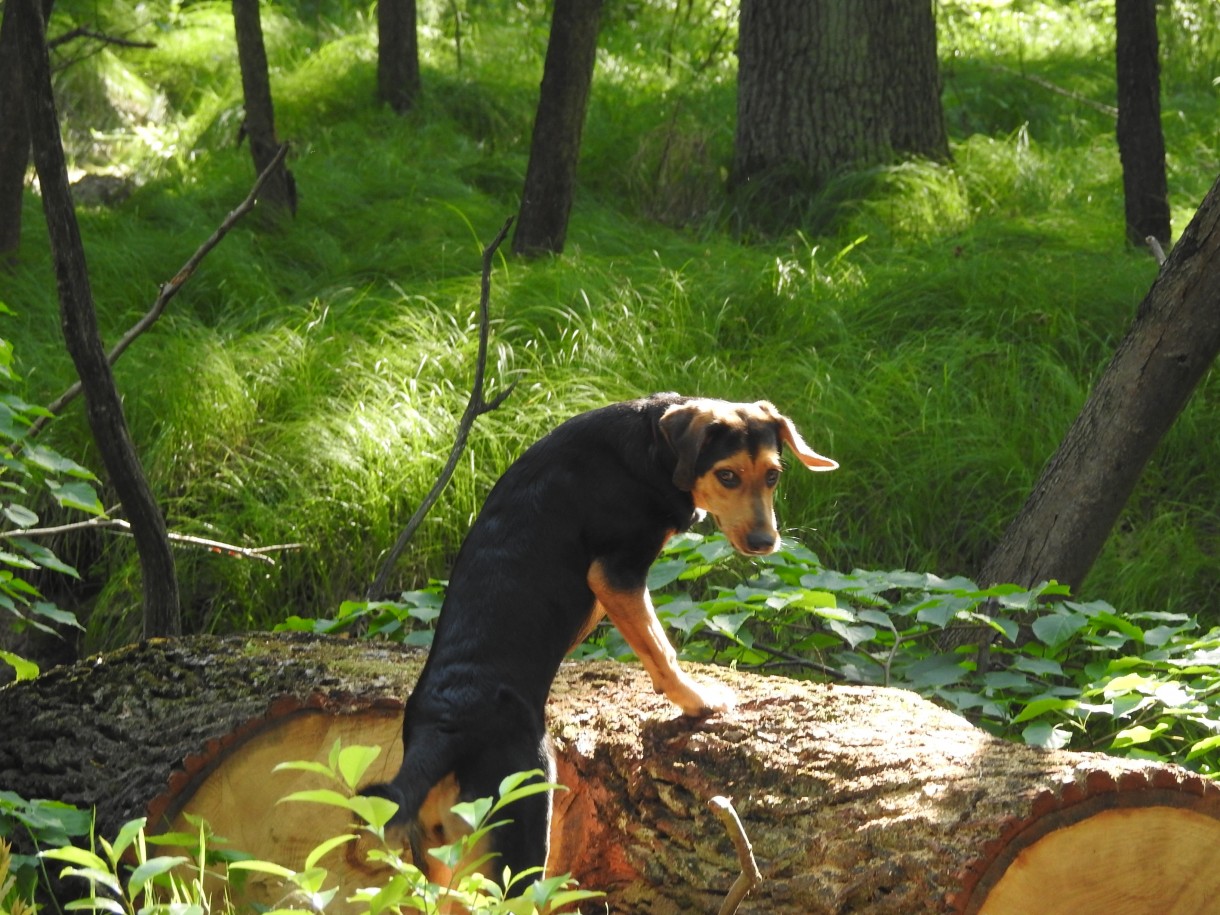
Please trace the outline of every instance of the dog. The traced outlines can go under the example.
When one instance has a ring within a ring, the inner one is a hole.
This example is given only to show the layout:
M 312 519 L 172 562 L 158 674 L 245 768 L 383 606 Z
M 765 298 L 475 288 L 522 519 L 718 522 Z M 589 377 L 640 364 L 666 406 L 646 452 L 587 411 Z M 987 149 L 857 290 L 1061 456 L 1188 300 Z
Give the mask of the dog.
M 363 790 L 399 804 L 393 823 L 404 827 L 415 865 L 442 884 L 453 876 L 425 853 L 470 831 L 449 809 L 455 802 L 496 795 L 505 775 L 539 769 L 554 781 L 554 765 L 543 713 L 552 682 L 564 657 L 606 616 L 619 630 L 652 679 L 653 686 L 692 719 L 727 711 L 733 698 L 726 688 L 698 683 L 683 673 L 657 618 L 645 583 L 649 569 L 667 540 L 709 512 L 737 552 L 758 556 L 774 553 L 780 543 L 772 504 L 783 445 L 809 470 L 828 471 L 839 465 L 808 447 L 791 421 L 766 401 L 744 404 L 665 393 L 595 409 L 567 420 L 529 448 L 495 484 L 456 558 L 428 658 L 403 713 L 403 764 L 391 782 Z M 548 853 L 552 797 L 546 792 L 516 801 L 508 811 L 511 821 L 489 833 L 494 873 L 544 867 Z

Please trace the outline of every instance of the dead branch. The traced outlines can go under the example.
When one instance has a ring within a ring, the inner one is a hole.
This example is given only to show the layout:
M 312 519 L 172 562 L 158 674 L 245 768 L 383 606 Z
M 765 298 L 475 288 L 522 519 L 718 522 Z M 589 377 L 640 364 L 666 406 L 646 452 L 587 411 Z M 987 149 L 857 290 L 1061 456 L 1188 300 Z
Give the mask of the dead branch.
M 738 856 L 741 867 L 741 873 L 735 881 L 719 910 L 719 915 L 735 915 L 741 902 L 749 892 L 761 882 L 762 877 L 753 854 L 752 846 L 738 815 L 730 800 L 723 796 L 714 796 L 708 803 L 729 832 Z
M 249 548 L 201 537 L 169 531 L 167 535 L 171 542 L 205 549 L 237 558 L 243 558 L 261 561 L 274 566 L 276 562 L 267 553 L 304 548 L 305 544 L 301 543 L 280 544 L 253 548 Z M 90 529 L 111 530 L 131 536 L 131 524 L 123 519 L 100 517 L 65 524 L 38 528 L 18 529 L 0 532 L 0 540 L 44 537 Z
M 1158 264 L 1163 266 L 1167 258 L 1167 256 L 1161 243 L 1154 235 L 1149 235 L 1145 237 L 1145 241 Z
M 1021 72 L 1002 65 L 991 65 L 988 69 L 1024 79 L 1046 90 L 1070 99 L 1109 116 L 1117 118 L 1119 110 L 1115 107 L 1095 100 L 1072 90 L 1063 87 L 1036 75 Z
M 493 259 L 495 253 L 507 235 L 515 218 L 509 216 L 494 240 L 483 250 L 480 304 L 479 343 L 471 394 L 460 422 L 449 457 L 437 480 L 409 520 L 382 564 L 367 593 L 367 600 L 379 599 L 384 593 L 387 580 L 405 547 L 452 476 L 475 421 L 479 416 L 497 409 L 515 388 L 515 380 L 489 401 L 484 400 L 483 391 L 490 328 L 489 305 Z
M 150 328 L 159 318 L 170 301 L 190 278 L 201 262 L 223 239 L 234 226 L 255 206 L 259 193 L 272 172 L 288 153 L 288 145 L 283 144 L 267 168 L 259 175 L 246 198 L 228 214 L 216 230 L 191 256 L 173 278 L 161 286 L 159 295 L 147 313 L 123 335 L 107 355 L 107 361 L 112 366 L 135 339 Z M 82 386 L 79 379 L 46 408 L 50 414 L 57 415 L 69 403 L 81 393 Z M 43 416 L 38 418 L 31 426 L 24 440 L 32 438 L 38 434 L 52 417 Z
M 78 27 L 47 41 L 47 47 L 53 49 L 78 38 L 90 38 L 108 44 L 129 48 L 151 49 L 156 47 L 155 42 L 137 41 L 107 34 L 85 27 Z

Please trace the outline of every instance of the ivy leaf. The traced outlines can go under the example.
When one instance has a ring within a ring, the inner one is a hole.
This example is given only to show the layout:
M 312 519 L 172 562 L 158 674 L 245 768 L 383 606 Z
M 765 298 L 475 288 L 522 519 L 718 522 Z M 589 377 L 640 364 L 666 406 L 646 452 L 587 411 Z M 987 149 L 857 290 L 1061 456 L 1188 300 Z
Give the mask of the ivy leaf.
M 1089 621 L 1088 617 L 1079 613 L 1058 611 L 1042 616 L 1035 620 L 1031 628 L 1038 639 L 1049 647 L 1054 648 L 1066 642 L 1087 625 Z

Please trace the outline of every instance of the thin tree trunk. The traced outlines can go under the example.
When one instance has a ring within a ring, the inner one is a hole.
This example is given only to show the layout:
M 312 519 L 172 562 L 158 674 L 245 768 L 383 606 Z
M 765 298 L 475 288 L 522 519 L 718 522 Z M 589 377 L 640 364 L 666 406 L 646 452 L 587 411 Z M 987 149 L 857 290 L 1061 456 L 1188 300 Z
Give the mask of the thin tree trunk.
M 1156 0 L 1116 0 L 1116 62 L 1118 97 L 1117 139 L 1122 166 L 1127 236 L 1132 245 L 1145 246 L 1147 237 L 1152 236 L 1167 248 L 1171 233 L 1164 140 L 1161 122 Z
M 378 97 L 399 114 L 409 111 L 413 106 L 421 86 L 418 53 L 416 0 L 377 0 L 378 46 Z
M 730 186 L 737 190 L 763 180 L 772 186 L 767 198 L 810 194 L 838 169 L 881 163 L 897 155 L 914 155 L 946 160 L 949 152 L 941 102 L 933 5 L 929 0 L 870 0 L 860 3 L 843 0 L 743 0 L 739 26 L 738 114 Z
M 555 0 L 552 23 L 519 216 L 512 247 L 516 254 L 533 255 L 562 252 L 573 198 L 582 131 L 594 67 L 602 0 Z
M 613 913 L 714 913 L 741 869 L 728 834 L 707 804 L 716 795 L 730 796 L 746 827 L 763 879 L 739 909 L 743 915 L 840 915 L 844 913 L 1023 912 L 1035 897 L 1040 915 L 1102 915 L 1136 911 L 1194 915 L 1220 891 L 1220 873 L 1211 865 L 1220 836 L 1220 787 L 1176 766 L 1086 753 L 1043 751 L 998 740 L 906 690 L 814 684 L 697 666 L 695 676 L 724 681 L 739 697 L 735 712 L 698 723 L 679 717 L 638 665 L 580 661 L 562 665 L 547 708 L 563 792 L 556 793 L 550 871 L 571 871 L 585 888 L 604 890 Z M 384 780 L 400 765 L 402 701 L 422 666 L 422 652 L 370 642 L 297 635 L 243 635 L 148 642 L 3 688 L 0 699 L 0 789 L 98 807 L 97 834 L 108 838 L 130 817 L 148 814 L 153 830 L 193 831 L 184 814 L 201 816 L 235 848 L 300 871 L 305 854 L 323 840 L 349 831 L 348 817 L 339 809 L 277 801 L 293 791 L 325 786 L 312 772 L 272 772 L 280 761 L 326 761 L 335 740 L 384 748 L 366 780 Z M 387 879 L 356 847 L 330 853 L 320 862 L 349 889 Z M 247 885 L 245 901 L 274 905 L 284 887 L 267 883 Z
M 1150 458 L 1220 351 L 1220 178 L 1208 194 L 1137 311 L 1134 322 L 1064 440 L 1035 485 L 1034 490 L 977 577 L 983 585 L 1008 582 L 1029 586 L 1052 578 L 1079 589 Z
M 121 402 L 99 334 L 82 242 L 74 213 L 52 87 L 49 62 L 38 0 L 7 0 L 19 12 L 19 42 L 26 80 L 26 101 L 35 165 L 38 173 L 55 266 L 64 338 L 83 385 L 88 422 L 108 475 L 130 521 L 140 559 L 143 591 L 144 633 L 146 637 L 175 635 L 181 632 L 178 584 L 164 519 L 147 482 L 128 431 Z
M 23 67 L 19 65 L 19 45 L 12 3 L 6 3 L 0 29 L 0 263 L 15 257 L 20 244 L 24 185 L 30 154 L 30 140 L 28 123 L 25 111 L 25 90 L 22 79 Z
M 259 11 L 259 0 L 233 0 L 232 4 L 245 107 L 244 131 L 249 141 L 256 174 L 261 174 L 272 162 L 280 146 L 276 134 L 267 60 Z M 260 200 L 275 208 L 287 211 L 295 215 L 297 200 L 294 178 L 285 164 L 281 164 L 270 177 L 264 187 Z

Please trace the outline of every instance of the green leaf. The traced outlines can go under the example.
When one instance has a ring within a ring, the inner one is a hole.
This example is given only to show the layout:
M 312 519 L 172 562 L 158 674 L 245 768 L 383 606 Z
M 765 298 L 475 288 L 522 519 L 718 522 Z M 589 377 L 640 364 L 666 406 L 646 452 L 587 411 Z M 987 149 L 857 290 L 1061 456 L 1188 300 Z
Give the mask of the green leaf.
M 1156 738 L 1170 729 L 1169 722 L 1160 722 L 1151 729 L 1143 725 L 1136 725 L 1118 732 L 1111 744 L 1111 749 L 1114 750 L 1146 743 Z
M 40 857 L 84 868 L 104 871 L 108 868 L 106 862 L 94 853 L 75 846 L 69 845 L 46 850 L 40 853 Z
M 1022 732 L 1022 739 L 1027 745 L 1049 749 L 1062 749 L 1069 744 L 1071 735 L 1068 730 L 1057 725 L 1052 725 L 1048 722 L 1035 722 L 1026 727 Z
M 11 540 L 14 545 L 23 551 L 30 560 L 38 565 L 53 571 L 59 572 L 79 579 L 79 575 L 73 567 L 63 562 L 48 548 L 28 538 L 18 537 Z
M 268 874 L 286 880 L 290 880 L 295 876 L 295 872 L 288 868 L 273 862 L 254 859 L 235 861 L 228 863 L 228 870 L 248 871 Z
M 353 745 L 342 749 L 338 756 L 337 768 L 346 786 L 354 791 L 360 783 L 369 766 L 375 761 L 380 754 L 380 748 L 375 746 L 367 746 Z
M 329 789 L 312 789 L 294 792 L 280 799 L 278 803 L 291 802 L 307 802 L 316 803 L 352 810 L 352 799 L 336 791 Z
M 456 804 L 451 808 L 452 812 L 460 818 L 473 829 L 477 829 L 491 810 L 493 802 L 491 798 L 478 798 L 471 801 Z
M 146 817 L 139 817 L 124 823 L 117 834 L 112 847 L 112 852 L 117 864 L 117 859 L 121 857 L 132 843 L 146 826 Z
M 1068 699 L 1051 696 L 1044 696 L 1033 700 L 1026 704 L 1020 713 L 1013 720 L 1014 724 L 1033 719 L 1052 711 L 1069 711 L 1075 709 L 1079 703 L 1077 699 Z
M 38 676 L 40 671 L 39 667 L 35 662 L 29 661 L 13 653 L 0 649 L 0 660 L 12 667 L 17 681 L 31 680 Z
M 1038 639 L 1049 647 L 1054 648 L 1066 642 L 1082 629 L 1089 624 L 1089 619 L 1084 614 L 1061 612 L 1055 612 L 1040 617 L 1033 622 L 1032 629 L 1034 634 Z
M 350 808 L 352 812 L 371 828 L 378 831 L 386 826 L 397 812 L 399 806 L 394 802 L 386 798 L 362 795 L 358 795 L 350 798 Z
M 272 772 L 289 771 L 304 771 L 320 775 L 330 779 L 334 779 L 334 770 L 323 763 L 312 761 L 288 761 L 277 764 L 273 769 Z
M 92 485 L 84 480 L 76 480 L 65 482 L 59 482 L 52 480 L 48 480 L 47 485 L 56 501 L 61 506 L 72 509 L 76 509 L 95 516 L 102 516 L 105 512 L 104 507 Z
M 968 672 L 962 667 L 957 656 L 949 654 L 937 654 L 919 661 L 907 668 L 904 677 L 914 688 L 921 689 L 943 687 L 960 681 Z
M 34 526 L 38 523 L 39 519 L 38 515 L 26 507 L 16 503 L 9 503 L 2 508 L 4 515 L 17 527 L 23 529 L 29 528 Z
M 85 467 L 49 448 L 39 444 L 32 443 L 27 445 L 23 452 L 24 457 L 30 462 L 48 472 L 58 474 L 65 474 L 83 479 L 96 479 L 94 475 Z
M 1198 741 L 1193 744 L 1186 757 L 1188 761 L 1220 747 L 1220 735 L 1214 735 Z
M 35 601 L 30 606 L 30 612 L 60 624 L 70 626 L 84 631 L 84 628 L 73 613 L 63 610 L 51 603 L 44 601 Z
M 305 865 L 307 871 L 314 868 L 320 859 L 333 850 L 358 838 L 356 834 L 345 834 L 330 838 L 314 848 L 306 858 Z
M 141 893 L 149 882 L 181 865 L 189 863 L 190 859 L 184 856 L 164 856 L 153 858 L 136 867 L 128 880 L 128 894 L 133 899 Z

